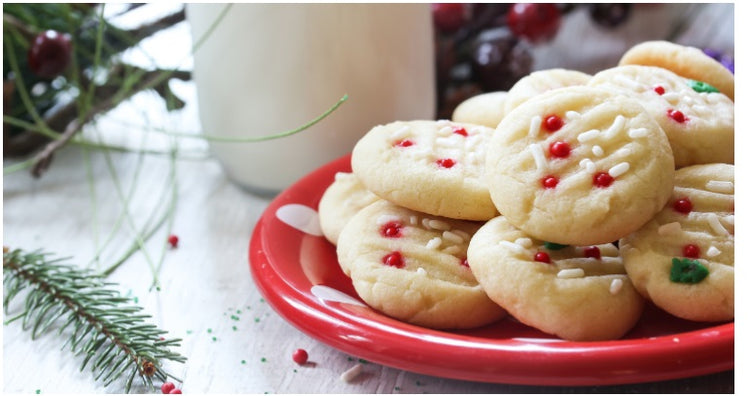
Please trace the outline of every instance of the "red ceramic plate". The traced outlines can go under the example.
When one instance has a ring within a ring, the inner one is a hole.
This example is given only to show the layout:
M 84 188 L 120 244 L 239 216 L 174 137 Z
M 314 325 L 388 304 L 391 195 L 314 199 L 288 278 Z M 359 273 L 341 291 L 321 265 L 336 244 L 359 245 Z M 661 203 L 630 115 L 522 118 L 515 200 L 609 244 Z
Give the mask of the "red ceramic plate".
M 531 385 L 590 386 L 647 382 L 690 377 L 728 370 L 734 368 L 734 323 L 704 324 L 681 320 L 650 305 L 636 326 L 624 339 L 602 342 L 570 342 L 557 339 L 510 319 L 477 329 L 458 331 L 441 331 L 423 328 L 396 321 L 365 306 L 356 295 L 350 280 L 342 273 L 337 262 L 335 248 L 321 236 L 316 211 L 320 197 L 339 171 L 350 172 L 350 158 L 346 156 L 315 170 L 275 198 L 257 223 L 249 247 L 250 270 L 257 286 L 275 310 L 289 322 L 305 333 L 339 350 L 379 364 L 439 377 L 475 381 Z

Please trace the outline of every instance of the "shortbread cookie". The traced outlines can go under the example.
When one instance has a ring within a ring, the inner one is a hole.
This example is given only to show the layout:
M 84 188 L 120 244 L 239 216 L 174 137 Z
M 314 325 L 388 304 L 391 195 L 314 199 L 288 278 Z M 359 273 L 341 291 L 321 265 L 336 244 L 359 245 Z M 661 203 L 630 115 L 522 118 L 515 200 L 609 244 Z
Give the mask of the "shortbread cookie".
M 327 188 L 322 196 L 318 206 L 319 219 L 322 233 L 326 239 L 335 245 L 336 244 L 341 231 L 346 224 L 358 211 L 379 199 L 377 196 L 367 190 L 353 173 L 338 172 L 335 176 L 334 182 Z
M 436 217 L 406 209 L 381 200 L 367 207 L 355 215 L 342 231 L 337 249 L 339 260 L 342 266 L 351 276 L 355 290 L 364 301 L 373 308 L 391 317 L 417 325 L 433 328 L 472 328 L 493 322 L 505 316 L 505 311 L 489 299 L 474 277 L 466 261 L 466 250 L 471 236 L 480 225 L 480 223 Z
M 625 273 L 617 248 L 611 244 L 578 247 L 550 244 L 534 239 L 511 225 L 503 215 L 489 221 L 474 234 L 468 249 L 468 260 L 477 279 L 491 299 L 522 323 L 567 340 L 582 341 L 611 340 L 620 338 L 628 332 L 640 318 L 643 307 L 643 299 L 635 289 Z
M 623 65 L 634 65 L 655 66 L 670 70 L 683 77 L 707 83 L 716 88 L 730 99 L 734 101 L 734 74 L 720 63 L 706 54 L 698 48 L 681 45 L 665 41 L 647 41 L 634 46 L 625 53 L 618 64 Z
M 641 294 L 669 313 L 682 318 L 697 321 L 723 321 L 734 319 L 734 166 L 726 164 L 710 164 L 687 167 L 677 171 L 674 191 L 668 205 L 651 221 L 638 231 L 620 240 L 621 251 L 627 272 Z
M 585 86 L 559 88 L 532 98 L 505 116 L 488 146 L 486 172 L 488 186 L 493 202 L 510 223 L 537 239 L 563 244 L 586 245 L 612 242 L 638 229 L 663 207 L 673 190 L 674 164 L 671 150 L 664 132 L 636 101 L 604 90 Z
M 589 84 L 593 86 L 616 90 L 639 101 L 666 133 L 671 145 L 677 167 L 708 163 L 734 163 L 734 103 L 725 95 L 714 90 L 702 82 L 687 79 L 661 68 L 648 66 L 628 65 L 601 71 L 592 78 Z
M 353 150 L 351 162 L 353 171 L 366 188 L 382 198 L 404 207 L 433 215 L 459 219 L 484 220 L 494 217 L 497 212 L 491 200 L 484 181 L 485 145 L 494 130 L 488 127 L 447 121 L 399 121 L 375 127 L 359 140 Z
M 504 103 L 504 114 L 508 113 L 517 107 L 522 103 L 535 96 L 554 89 L 571 86 L 586 85 L 592 76 L 582 72 L 559 68 L 536 71 L 522 78 L 508 91 L 508 95 Z
M 456 122 L 476 124 L 490 127 L 494 129 L 502 119 L 504 112 L 504 102 L 508 92 L 502 91 L 497 91 L 480 94 L 469 98 L 459 104 L 454 110 L 452 116 L 452 120 Z

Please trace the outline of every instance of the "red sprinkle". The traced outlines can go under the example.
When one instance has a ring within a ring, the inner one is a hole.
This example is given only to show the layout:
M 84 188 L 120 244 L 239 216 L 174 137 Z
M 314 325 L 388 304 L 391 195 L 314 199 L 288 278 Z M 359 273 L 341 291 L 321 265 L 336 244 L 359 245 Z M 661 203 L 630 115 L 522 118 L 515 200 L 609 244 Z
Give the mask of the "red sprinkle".
M 699 258 L 700 256 L 700 249 L 697 245 L 693 244 L 688 244 L 683 247 L 683 254 L 685 257 L 694 258 Z
M 692 210 L 692 203 L 688 197 L 684 197 L 684 198 L 677 199 L 673 204 L 673 209 L 678 212 L 680 213 L 687 214 L 691 212 Z
M 168 236 L 167 241 L 170 245 L 172 248 L 176 248 L 178 244 L 179 240 L 178 236 L 172 234 Z
M 550 132 L 554 132 L 560 129 L 564 124 L 563 119 L 555 115 L 550 115 L 545 118 L 543 124 L 546 130 Z
M 658 95 L 663 95 L 665 93 L 665 89 L 661 86 L 656 86 L 655 85 L 654 90 Z
M 567 142 L 561 141 L 557 141 L 550 144 L 549 149 L 550 154 L 554 157 L 561 158 L 565 158 L 569 156 L 571 150 L 570 146 Z
M 382 226 L 380 232 L 382 236 L 389 238 L 398 238 L 402 236 L 401 231 L 403 227 L 402 223 L 395 221 L 391 221 L 393 222 L 389 222 Z
M 384 256 L 382 259 L 383 264 L 394 267 L 399 268 L 403 268 L 404 266 L 403 258 L 400 252 L 394 251 Z
M 293 361 L 299 365 L 304 365 L 308 360 L 308 354 L 306 350 L 302 349 L 298 349 L 293 352 L 292 357 Z
M 456 163 L 455 160 L 448 158 L 444 158 L 442 159 L 438 159 L 436 162 L 439 166 L 445 168 L 449 168 L 453 167 Z
M 544 252 L 537 252 L 534 257 L 534 260 L 539 262 L 550 263 L 551 261 L 548 253 Z
M 683 113 L 678 110 L 668 109 L 667 111 L 667 115 L 675 121 L 679 123 L 683 123 L 687 121 L 688 119 Z
M 614 179 L 613 177 L 606 172 L 597 172 L 593 177 L 593 182 L 596 187 L 604 188 L 609 186 L 613 183 Z
M 461 263 L 462 266 L 469 268 L 468 259 L 464 258 Z
M 600 249 L 596 246 L 590 246 L 585 248 L 584 249 L 584 256 L 588 258 L 602 259 L 601 258 L 601 254 Z
M 175 384 L 171 382 L 166 382 L 162 384 L 161 389 L 162 393 L 164 394 L 168 394 L 173 390 L 175 389 Z
M 468 137 L 468 133 L 464 127 L 454 127 L 453 129 L 453 133 L 466 137 Z
M 556 187 L 556 186 L 559 182 L 559 180 L 555 177 L 550 175 L 543 178 L 542 178 L 541 182 L 544 188 L 549 189 Z
M 414 144 L 413 141 L 412 141 L 408 139 L 404 139 L 394 143 L 394 147 L 409 147 L 413 145 Z

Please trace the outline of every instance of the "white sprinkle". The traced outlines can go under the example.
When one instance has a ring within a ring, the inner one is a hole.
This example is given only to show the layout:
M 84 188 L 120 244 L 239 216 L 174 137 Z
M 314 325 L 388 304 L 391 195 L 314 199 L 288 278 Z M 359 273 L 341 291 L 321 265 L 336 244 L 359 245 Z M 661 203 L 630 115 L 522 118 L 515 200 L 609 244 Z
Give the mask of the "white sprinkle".
M 709 225 L 712 229 L 712 230 L 718 234 L 723 235 L 729 235 L 729 233 L 720 222 L 718 216 L 714 213 L 709 213 L 708 220 Z
M 729 181 L 723 181 L 711 180 L 706 183 L 706 189 L 710 191 L 722 193 L 727 193 L 729 194 L 734 193 L 734 186 L 733 182 Z
M 600 132 L 599 130 L 593 129 L 582 133 L 577 136 L 577 140 L 582 143 L 592 140 L 599 136 Z
M 419 267 L 416 271 L 418 275 L 423 275 L 423 276 L 427 274 L 427 272 L 423 269 L 425 268 Z
M 665 224 L 664 224 L 658 227 L 658 234 L 662 236 L 671 235 L 681 232 L 681 224 L 678 222 L 673 222 Z
M 623 282 L 621 279 L 617 278 L 612 280 L 609 290 L 612 295 L 619 293 L 623 286 Z
M 623 148 L 618 149 L 615 154 L 618 156 L 622 157 L 626 157 L 632 155 L 632 151 L 631 149 L 627 147 L 623 147 Z
M 608 172 L 613 178 L 617 178 L 625 173 L 629 170 L 630 166 L 628 162 L 622 162 L 610 168 Z
M 624 85 L 633 90 L 637 92 L 643 88 L 642 85 L 633 80 L 621 75 L 616 75 L 613 79 L 622 85 Z
M 344 381 L 346 382 L 350 382 L 352 381 L 358 376 L 362 373 L 363 367 L 361 364 L 357 364 L 352 367 L 341 374 L 340 378 Z
M 477 134 L 481 133 L 483 129 L 483 127 L 477 126 L 470 128 L 468 132 L 469 132 L 470 137 Z
M 596 166 L 592 160 L 588 158 L 583 158 L 579 163 L 579 165 L 587 171 L 587 172 L 592 173 L 596 170 Z
M 461 248 L 460 250 L 459 246 L 453 245 L 444 249 L 443 252 L 448 254 L 455 255 L 461 252 Z
M 592 151 L 594 155 L 600 157 L 604 155 L 604 151 L 603 150 L 599 145 L 596 145 L 592 147 Z
M 462 237 L 455 233 L 450 231 L 444 231 L 442 235 L 443 235 L 443 239 L 456 244 L 464 243 L 464 239 Z
M 710 109 L 707 107 L 703 105 L 694 105 L 690 108 L 692 108 L 692 110 L 701 115 L 707 115 L 710 113 Z
M 648 134 L 649 130 L 646 128 L 635 128 L 637 129 L 632 129 L 628 131 L 628 136 L 631 138 L 637 138 L 646 137 Z
M 670 93 L 665 93 L 660 96 L 670 103 L 673 102 L 678 101 L 680 98 L 679 94 L 675 92 L 668 92 Z
M 537 116 L 532 117 L 530 124 L 529 131 L 529 136 L 534 138 L 538 136 L 541 125 L 541 117 L 537 115 Z
M 580 117 L 581 116 L 578 112 L 570 110 L 565 113 L 565 116 L 570 119 L 576 119 Z
M 441 127 L 446 125 L 450 125 L 450 120 L 445 119 L 441 119 L 436 121 L 436 124 Z
M 456 229 L 452 230 L 452 232 L 458 235 L 464 240 L 469 240 L 471 239 L 471 235 L 469 233 L 459 229 Z
M 431 229 L 430 224 L 429 225 L 430 219 L 428 218 L 422 218 L 421 223 L 425 229 Z
M 515 244 L 516 244 L 525 248 L 530 248 L 533 244 L 532 240 L 530 238 L 522 237 L 515 240 Z
M 547 168 L 547 164 L 545 156 L 542 148 L 538 143 L 534 143 L 529 146 L 536 165 L 538 170 L 544 170 Z
M 706 254 L 709 257 L 715 257 L 721 254 L 721 251 L 717 248 L 715 246 L 711 246 L 707 249 Z
M 429 249 L 437 250 L 440 246 L 443 240 L 439 237 L 434 237 L 427 242 L 426 247 Z
M 726 215 L 728 216 L 724 216 L 721 220 L 733 226 L 735 225 L 734 215 Z
M 454 129 L 450 126 L 444 126 L 437 132 L 441 135 L 447 135 L 452 134 L 453 130 Z
M 379 225 L 384 225 L 390 222 L 399 221 L 401 220 L 398 216 L 394 215 L 392 215 L 384 214 L 379 216 L 376 220 L 376 224 Z
M 403 126 L 392 133 L 391 137 L 396 140 L 399 140 L 407 136 L 408 133 L 410 129 L 409 126 Z
M 448 230 L 452 227 L 448 223 L 441 220 L 434 219 L 430 219 L 428 222 L 429 227 L 437 230 L 444 231 Z
M 613 123 L 604 133 L 604 137 L 608 139 L 612 138 L 615 135 L 622 129 L 625 123 L 625 117 L 621 115 L 617 115 Z
M 417 216 L 415 215 L 411 215 L 409 219 L 410 224 L 413 225 L 417 225 L 419 222 L 419 220 Z
M 691 97 L 683 92 L 684 96 L 683 94 L 682 100 L 684 104 L 688 105 L 692 105 L 694 101 L 693 100 Z
M 499 244 L 513 251 L 513 253 L 520 254 L 522 254 L 526 251 L 523 246 L 520 245 L 513 242 L 503 240 L 499 242 Z
M 558 278 L 568 279 L 575 278 L 579 278 L 584 277 L 585 274 L 583 269 L 581 268 L 570 268 L 566 269 L 563 269 L 558 272 L 557 275 Z

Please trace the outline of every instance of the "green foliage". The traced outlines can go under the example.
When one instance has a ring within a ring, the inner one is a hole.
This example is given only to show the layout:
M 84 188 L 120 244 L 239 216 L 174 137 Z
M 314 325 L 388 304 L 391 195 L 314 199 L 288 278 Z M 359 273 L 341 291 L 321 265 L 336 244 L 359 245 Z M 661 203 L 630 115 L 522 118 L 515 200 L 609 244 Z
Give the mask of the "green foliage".
M 4 252 L 3 259 L 4 309 L 7 316 L 10 305 L 24 294 L 21 312 L 4 323 L 21 320 L 23 329 L 31 332 L 32 339 L 56 329 L 59 334 L 68 336 L 63 348 L 67 346 L 76 356 L 82 356 L 81 371 L 88 366 L 94 374 L 95 380 L 100 380 L 107 386 L 119 379 L 125 379 L 125 392 L 130 391 L 134 379 L 137 375 L 149 389 L 154 390 L 154 378 L 163 382 L 169 377 L 180 380 L 163 370 L 162 361 L 167 360 L 183 363 L 187 359 L 174 351 L 170 347 L 179 347 L 181 339 L 166 339 L 162 337 L 166 332 L 147 322 L 151 316 L 141 313 L 142 308 L 131 304 L 131 299 L 123 296 L 98 274 L 66 263 L 61 258 L 51 258 L 48 253 L 15 250 Z

